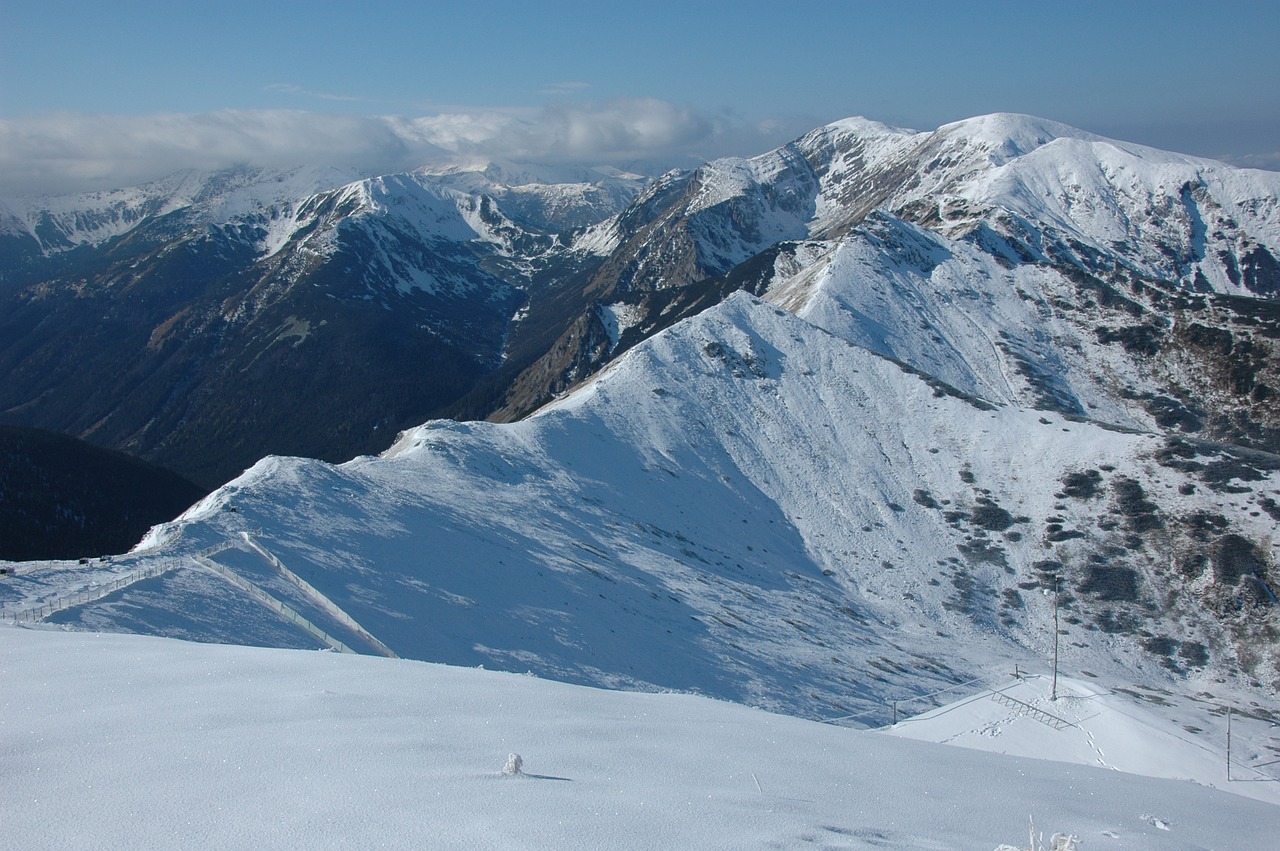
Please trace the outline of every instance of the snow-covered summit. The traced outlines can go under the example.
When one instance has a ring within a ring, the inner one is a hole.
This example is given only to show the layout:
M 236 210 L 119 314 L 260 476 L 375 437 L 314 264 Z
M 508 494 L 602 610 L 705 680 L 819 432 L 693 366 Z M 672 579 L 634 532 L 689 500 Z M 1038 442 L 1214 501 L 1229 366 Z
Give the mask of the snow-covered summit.
M 987 151 L 994 165 L 999 166 L 1059 139 L 1075 139 L 1083 141 L 1116 143 L 1101 136 L 1058 122 L 1030 115 L 1015 113 L 992 113 L 942 125 L 930 135 L 953 140 L 959 144 L 977 147 Z
M 1280 174 L 1240 169 L 1219 162 L 1128 144 L 1034 116 L 1000 113 L 948 124 L 933 131 L 909 131 L 860 118 L 833 122 L 771 152 L 754 157 L 714 159 L 693 172 L 660 180 L 629 210 L 592 233 L 579 247 L 597 253 L 626 254 L 624 284 L 633 289 L 665 288 L 724 273 L 782 242 L 806 239 L 836 240 L 875 211 L 893 214 L 959 239 L 985 229 L 1012 243 L 1026 260 L 1110 270 L 1117 264 L 1136 273 L 1173 282 L 1186 289 L 1269 297 L 1279 288 L 1268 257 L 1280 256 L 1280 227 L 1276 213 Z

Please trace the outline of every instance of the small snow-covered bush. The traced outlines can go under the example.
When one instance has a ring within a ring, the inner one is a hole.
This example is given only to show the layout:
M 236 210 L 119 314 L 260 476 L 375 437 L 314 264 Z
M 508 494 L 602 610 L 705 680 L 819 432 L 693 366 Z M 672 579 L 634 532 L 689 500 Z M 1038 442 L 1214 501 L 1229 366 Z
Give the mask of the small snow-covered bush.
M 1037 835 L 1033 817 L 1030 821 L 1029 834 L 1029 844 L 1023 848 L 1002 844 L 997 847 L 994 851 L 1080 851 L 1077 837 L 1073 834 L 1054 833 L 1046 847 L 1043 834 Z
M 522 773 L 522 769 L 523 761 L 521 755 L 512 752 L 508 757 L 506 764 L 503 769 L 503 774 L 510 775 L 518 775 Z

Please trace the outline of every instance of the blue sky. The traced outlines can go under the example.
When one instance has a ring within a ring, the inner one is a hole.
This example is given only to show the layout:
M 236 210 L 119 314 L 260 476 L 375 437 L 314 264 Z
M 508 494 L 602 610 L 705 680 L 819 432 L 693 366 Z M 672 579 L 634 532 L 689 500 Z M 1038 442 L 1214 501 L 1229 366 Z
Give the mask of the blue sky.
M 670 162 L 760 152 L 821 123 L 856 114 L 918 129 L 993 111 L 1028 112 L 1127 140 L 1249 164 L 1280 168 L 1280 76 L 1274 53 L 1280 38 L 1280 3 L 1111 0 L 993 2 L 645 2 L 272 2 L 77 2 L 0 0 L 0 173 L 0 189 L 20 169 L 31 179 L 92 173 L 104 181 L 118 159 L 121 174 L 169 167 L 188 155 L 196 166 L 223 159 L 279 161 L 292 147 L 309 157 L 400 162 L 463 146 L 479 155 Z

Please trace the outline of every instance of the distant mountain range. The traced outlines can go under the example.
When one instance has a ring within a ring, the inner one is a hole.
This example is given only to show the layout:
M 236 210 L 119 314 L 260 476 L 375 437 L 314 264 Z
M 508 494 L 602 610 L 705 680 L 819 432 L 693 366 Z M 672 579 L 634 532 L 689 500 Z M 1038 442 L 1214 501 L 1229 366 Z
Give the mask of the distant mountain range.
M 0 420 L 65 432 L 161 463 L 211 487 L 227 480 L 270 451 L 339 460 L 386 447 L 398 431 L 457 399 L 503 363 L 521 310 L 561 237 L 538 229 L 549 218 L 570 221 L 612 213 L 638 191 L 635 178 L 598 175 L 596 184 L 505 186 L 490 181 L 485 173 L 404 174 L 347 182 L 347 176 L 324 170 L 183 175 L 138 189 L 11 205 L 0 221 L 0 368 Z M 499 196 L 520 223 L 497 206 Z
M 333 169 L 183 174 L 143 187 L 84 196 L 7 202 L 0 221 L 0 421 L 60 431 L 160 463 L 210 487 L 226 481 L 267 453 L 297 454 L 334 461 L 385 449 L 398 431 L 433 416 L 512 420 L 551 400 L 642 339 L 743 289 L 777 302 L 821 326 L 983 397 L 1272 450 L 1280 449 L 1274 350 L 1280 288 L 1280 176 L 1125 144 L 1028 116 L 992 115 L 916 134 L 857 118 L 834 123 L 757 158 L 719 160 L 647 181 L 633 174 L 488 163 L 364 179 Z
M 0 421 L 61 431 L 168 466 L 207 486 L 220 484 L 268 453 L 288 453 L 337 461 L 386 448 L 397 431 L 433 416 L 515 419 L 553 398 L 635 343 L 739 289 L 768 296 L 818 324 L 975 394 L 1138 427 L 1160 427 L 1277 450 L 1274 345 L 1280 288 L 1279 176 L 1129 145 L 1028 116 L 992 115 L 917 134 L 856 118 L 832 124 L 758 158 L 721 160 L 644 183 L 637 175 L 492 164 L 357 180 L 332 168 L 179 175 L 149 186 L 93 195 L 9 203 L 0 219 L 0 368 Z

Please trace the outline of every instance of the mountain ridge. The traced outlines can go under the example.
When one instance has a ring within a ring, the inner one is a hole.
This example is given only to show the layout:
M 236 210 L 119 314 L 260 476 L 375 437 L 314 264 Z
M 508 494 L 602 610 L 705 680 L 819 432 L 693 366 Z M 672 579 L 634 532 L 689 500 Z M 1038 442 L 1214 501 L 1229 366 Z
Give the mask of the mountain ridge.
M 885 710 L 884 696 L 922 694 L 979 676 L 965 648 L 982 644 L 984 663 L 1008 666 L 1049 653 L 1053 589 L 1063 591 L 1063 663 L 1114 681 L 1271 692 L 1276 687 L 1274 541 L 1277 456 L 1110 427 L 1042 411 L 990 404 L 838 337 L 754 297 L 739 293 L 696 318 L 659 333 L 538 415 L 511 425 L 435 421 L 404 433 L 390 451 L 337 467 L 303 459 L 269 458 L 150 536 L 119 571 L 160 563 L 177 566 L 160 581 L 49 618 L 71 628 L 153 632 L 203 640 L 271 641 L 306 647 L 312 639 L 272 633 L 287 623 L 265 607 L 231 625 L 199 615 L 225 608 L 240 592 L 208 577 L 192 554 L 229 546 L 209 558 L 275 594 L 340 640 L 359 646 L 326 612 L 334 605 L 399 656 L 517 671 L 611 688 L 688 690 L 810 718 Z M 240 543 L 246 534 L 328 601 L 319 607 Z

